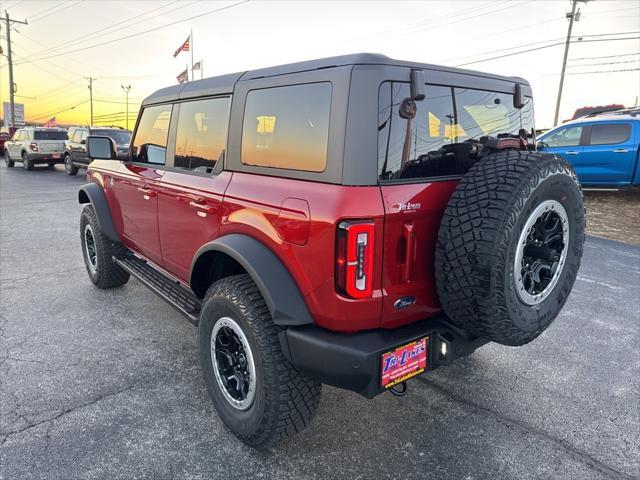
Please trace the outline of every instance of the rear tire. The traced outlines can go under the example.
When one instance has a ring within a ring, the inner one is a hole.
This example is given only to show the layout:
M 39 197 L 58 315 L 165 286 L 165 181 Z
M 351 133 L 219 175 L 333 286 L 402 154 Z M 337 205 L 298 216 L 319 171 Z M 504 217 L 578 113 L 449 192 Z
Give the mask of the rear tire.
M 27 152 L 23 152 L 22 155 L 23 168 L 28 171 L 32 171 L 34 169 L 34 165 L 33 160 L 29 159 Z
M 283 439 L 303 430 L 310 423 L 319 404 L 321 384 L 297 371 L 283 355 L 278 335 L 282 329 L 274 324 L 268 309 L 257 287 L 248 274 L 224 278 L 214 283 L 208 290 L 204 300 L 199 322 L 199 340 L 200 358 L 205 381 L 209 394 L 220 417 L 229 429 L 248 446 L 266 448 Z M 245 387 L 240 389 L 235 388 L 239 383 Z M 229 344 L 235 347 L 229 350 Z
M 86 268 L 91 280 L 98 288 L 107 289 L 122 286 L 128 282 L 130 275 L 118 265 L 113 262 L 113 257 L 122 253 L 122 246 L 118 243 L 111 240 L 101 232 L 95 211 L 92 205 L 88 204 L 84 208 L 81 214 L 80 227 L 82 250 Z
M 5 150 L 4 153 L 4 157 L 5 163 L 8 168 L 10 168 L 14 167 L 15 163 L 10 157 L 8 151 Z
M 437 289 L 443 308 L 453 323 L 473 334 L 506 345 L 523 345 L 533 340 L 547 328 L 561 310 L 574 284 L 582 257 L 585 227 L 585 213 L 581 189 L 574 171 L 568 163 L 552 155 L 531 152 L 506 151 L 490 155 L 475 164 L 460 181 L 447 206 L 439 231 L 435 261 Z
M 72 164 L 71 158 L 69 154 L 65 155 L 64 160 L 65 173 L 70 176 L 74 176 L 78 173 L 78 168 Z

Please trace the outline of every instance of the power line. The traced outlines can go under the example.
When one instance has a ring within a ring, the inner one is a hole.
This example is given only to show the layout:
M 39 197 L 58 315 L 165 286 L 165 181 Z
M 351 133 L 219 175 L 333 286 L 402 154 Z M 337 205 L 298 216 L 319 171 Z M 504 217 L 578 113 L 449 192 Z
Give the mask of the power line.
M 611 65 L 616 64 L 622 64 L 635 63 L 640 62 L 640 58 L 637 60 L 625 60 L 621 61 L 605 62 L 592 63 L 588 64 L 584 64 L 568 65 L 568 68 L 577 68 L 589 66 Z
M 571 59 L 569 61 L 590 60 L 594 59 L 609 58 L 623 57 L 632 56 L 636 56 L 640 57 L 640 53 L 636 52 L 635 53 L 621 54 L 611 55 L 601 56 L 583 57 L 579 58 Z
M 574 75 L 589 74 L 608 73 L 627 72 L 636 71 L 640 71 L 640 68 L 631 68 L 629 69 L 624 69 L 606 70 L 596 71 L 576 72 L 572 72 L 566 74 L 568 75 Z
M 46 47 L 42 50 L 34 53 L 33 56 L 37 57 L 47 53 L 51 53 L 59 50 L 62 48 L 67 48 L 71 46 L 80 44 L 87 41 L 97 38 L 104 35 L 114 33 L 123 29 L 134 25 L 127 25 L 123 27 L 114 29 L 114 27 L 133 21 L 139 22 L 141 17 L 146 17 L 150 14 L 158 11 L 174 4 L 180 0 L 176 0 L 168 4 L 165 4 L 142 13 L 128 18 L 116 23 L 95 31 L 88 35 L 81 35 L 72 39 L 52 47 Z M 172 9 L 163 13 L 168 13 L 173 11 L 176 9 Z M 190 5 L 196 2 L 192 2 L 186 5 Z M 153 16 L 149 18 L 156 18 Z
M 29 121 L 37 121 L 37 120 L 45 118 L 49 116 L 55 116 L 66 111 L 71 110 L 77 107 L 78 106 L 85 104 L 89 102 L 89 99 L 84 101 L 76 104 L 62 109 L 57 111 L 51 111 L 36 117 L 31 117 L 33 118 Z
M 498 59 L 530 52 L 549 48 L 554 47 L 560 45 L 564 45 L 564 42 L 560 42 L 538 47 L 519 51 L 475 61 L 454 65 L 457 67 L 465 66 L 474 64 L 481 63 L 492 60 Z M 603 39 L 589 39 L 583 40 L 574 43 L 586 43 L 597 42 L 612 41 L 631 40 L 635 40 L 640 39 L 640 37 L 624 37 L 626 38 Z
M 79 48 L 73 49 L 63 53 L 32 59 L 28 61 L 30 63 L 60 56 L 90 49 L 102 46 L 149 33 L 151 32 L 160 30 L 174 25 L 219 12 L 250 2 L 252 0 L 243 0 L 236 3 L 223 7 L 218 8 L 176 21 L 146 30 L 103 42 Z M 28 62 L 19 62 L 23 64 Z
M 35 19 L 31 19 L 31 23 L 33 23 L 39 21 L 44 18 L 48 17 L 52 15 L 60 13 L 60 12 L 69 8 L 77 4 L 82 2 L 84 0 L 78 0 L 76 1 L 67 5 L 63 7 L 58 6 L 56 10 L 52 11 L 49 13 L 41 16 Z

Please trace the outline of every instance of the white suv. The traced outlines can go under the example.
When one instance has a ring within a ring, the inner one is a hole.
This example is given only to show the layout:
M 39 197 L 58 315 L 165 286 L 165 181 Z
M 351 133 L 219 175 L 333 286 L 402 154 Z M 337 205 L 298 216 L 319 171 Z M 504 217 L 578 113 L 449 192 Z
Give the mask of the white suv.
M 4 156 L 7 167 L 13 167 L 16 160 L 23 163 L 23 167 L 27 170 L 32 170 L 35 164 L 48 164 L 50 167 L 57 163 L 63 163 L 64 145 L 64 141 L 68 138 L 65 129 L 56 128 L 24 127 L 16 131 L 13 137 L 10 141 L 6 141 L 4 147 Z

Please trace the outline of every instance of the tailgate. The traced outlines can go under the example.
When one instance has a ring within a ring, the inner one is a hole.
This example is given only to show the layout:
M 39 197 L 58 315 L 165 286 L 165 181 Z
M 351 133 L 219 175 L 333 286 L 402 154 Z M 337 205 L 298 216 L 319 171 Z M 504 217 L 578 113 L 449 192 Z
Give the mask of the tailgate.
M 382 285 L 384 293 L 383 302 L 382 327 L 389 328 L 404 324 L 439 313 L 441 309 L 436 292 L 434 270 L 434 254 L 438 231 L 442 215 L 449 199 L 458 181 L 441 181 L 439 182 L 396 185 L 385 185 L 380 187 L 385 211 Z
M 38 149 L 39 153 L 47 154 L 58 153 L 62 153 L 64 150 L 64 140 L 41 140 L 37 141 Z

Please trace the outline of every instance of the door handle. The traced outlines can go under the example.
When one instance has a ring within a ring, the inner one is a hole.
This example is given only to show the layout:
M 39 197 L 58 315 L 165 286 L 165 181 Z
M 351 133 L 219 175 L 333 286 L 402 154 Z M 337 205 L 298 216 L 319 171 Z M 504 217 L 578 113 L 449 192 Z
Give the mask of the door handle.
M 402 272 L 401 279 L 404 282 L 408 282 L 411 278 L 414 260 L 415 244 L 415 238 L 414 225 L 410 224 L 404 224 L 402 234 L 405 240 L 405 253 L 404 264 Z
M 149 200 L 151 197 L 155 197 L 157 196 L 157 192 L 156 190 L 142 187 L 138 187 L 137 190 L 142 193 L 145 200 Z
M 614 149 L 613 152 L 616 153 L 627 153 L 630 151 L 627 149 Z
M 567 155 L 577 155 L 581 152 L 577 151 L 565 151 L 564 154 Z
M 206 204 L 207 203 L 200 203 L 196 201 L 190 201 L 189 204 L 190 208 L 191 208 L 197 211 L 198 215 L 204 216 L 205 215 L 214 212 L 214 207 Z

